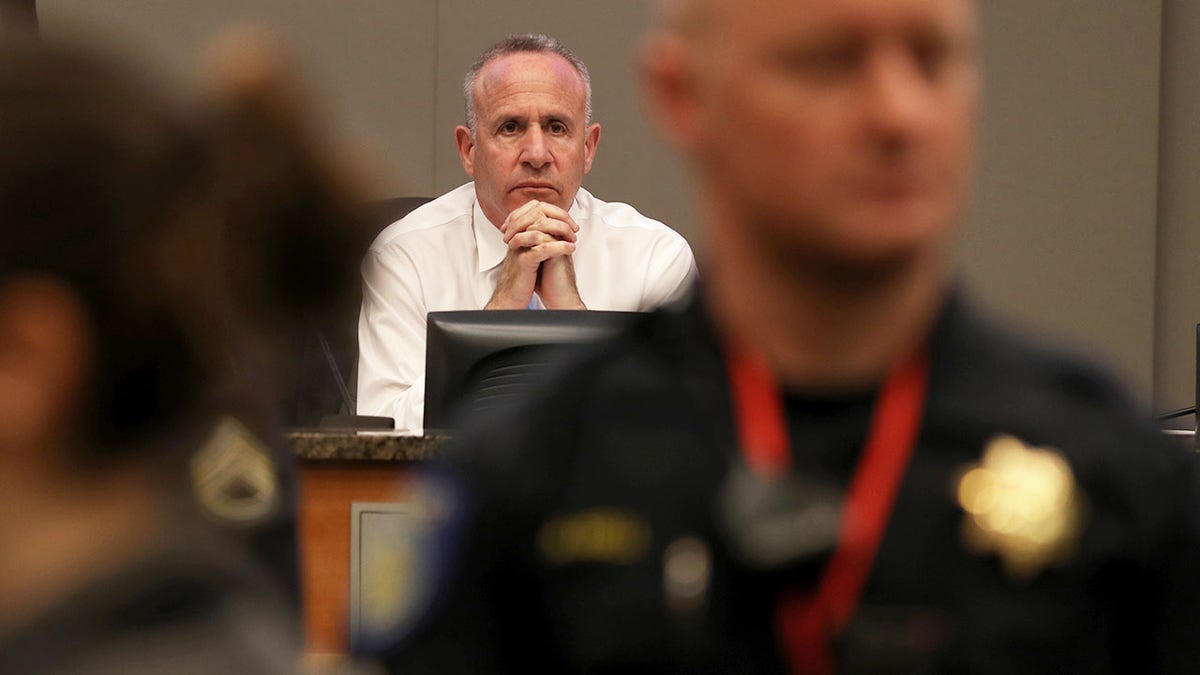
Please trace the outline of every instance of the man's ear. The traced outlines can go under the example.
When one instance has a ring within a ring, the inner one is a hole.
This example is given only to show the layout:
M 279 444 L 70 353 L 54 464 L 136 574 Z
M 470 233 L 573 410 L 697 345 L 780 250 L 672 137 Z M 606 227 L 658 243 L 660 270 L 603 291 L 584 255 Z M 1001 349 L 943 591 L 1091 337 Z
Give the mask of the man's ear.
M 72 424 L 90 360 L 91 339 L 87 312 L 77 295 L 60 282 L 42 279 L 8 281 L 0 287 L 0 448 L 24 448 L 44 450 Z
M 660 134 L 679 150 L 686 153 L 696 146 L 698 136 L 703 130 L 700 113 L 693 51 L 681 36 L 661 31 L 646 37 L 639 50 L 638 63 L 644 97 Z
M 584 174 L 589 173 L 601 136 L 601 125 L 593 123 L 587 130 L 585 137 Z
M 474 136 L 468 127 L 459 125 L 455 130 L 456 143 L 461 163 L 465 172 L 474 179 L 473 163 L 473 150 L 475 146 Z

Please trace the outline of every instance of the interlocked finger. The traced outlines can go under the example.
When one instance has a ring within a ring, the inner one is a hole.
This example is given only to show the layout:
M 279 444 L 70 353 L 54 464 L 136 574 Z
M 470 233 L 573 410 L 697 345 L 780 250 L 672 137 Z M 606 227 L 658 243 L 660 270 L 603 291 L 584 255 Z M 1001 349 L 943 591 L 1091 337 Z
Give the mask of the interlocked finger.
M 547 233 L 535 230 L 527 230 L 516 234 L 508 239 L 508 247 L 514 251 L 522 249 L 532 248 L 541 244 L 558 241 L 556 238 Z

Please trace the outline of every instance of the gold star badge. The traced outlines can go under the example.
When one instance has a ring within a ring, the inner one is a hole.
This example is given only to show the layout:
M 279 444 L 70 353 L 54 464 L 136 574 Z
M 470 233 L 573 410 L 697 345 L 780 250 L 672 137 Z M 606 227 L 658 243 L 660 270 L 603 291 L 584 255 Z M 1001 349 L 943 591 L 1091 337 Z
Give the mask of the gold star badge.
M 1084 517 L 1084 498 L 1077 486 L 1069 465 L 1056 449 L 1031 447 L 1015 437 L 1004 435 L 992 439 L 987 445 L 981 462 L 970 466 L 963 472 L 957 486 L 957 500 L 965 512 L 962 534 L 964 546 L 978 554 L 997 553 L 1009 575 L 1021 580 L 1029 579 L 1047 566 L 1066 562 L 1074 556 Z

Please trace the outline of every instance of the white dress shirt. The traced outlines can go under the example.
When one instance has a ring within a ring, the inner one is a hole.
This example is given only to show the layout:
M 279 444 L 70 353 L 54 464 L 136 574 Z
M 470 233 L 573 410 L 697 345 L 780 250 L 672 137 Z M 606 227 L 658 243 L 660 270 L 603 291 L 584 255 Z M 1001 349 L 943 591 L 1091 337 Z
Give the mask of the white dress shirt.
M 363 303 L 359 321 L 358 414 L 394 417 L 398 429 L 420 434 L 423 428 L 426 325 L 428 312 L 482 309 L 492 297 L 508 249 L 498 228 L 485 217 L 477 202 L 473 183 L 468 183 L 420 207 L 383 230 L 371 246 L 363 263 Z M 602 202 L 581 187 L 569 212 L 580 229 L 573 258 L 579 296 L 590 310 L 647 311 L 687 293 L 697 272 L 693 255 L 684 238 L 660 222 L 644 217 L 628 204 Z

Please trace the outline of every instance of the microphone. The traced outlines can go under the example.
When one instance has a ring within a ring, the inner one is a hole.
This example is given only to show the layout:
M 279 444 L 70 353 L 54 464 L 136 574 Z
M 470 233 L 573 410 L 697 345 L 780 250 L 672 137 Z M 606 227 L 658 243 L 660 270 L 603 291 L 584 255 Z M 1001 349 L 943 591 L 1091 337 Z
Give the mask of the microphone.
M 324 429 L 363 430 L 390 430 L 395 428 L 395 421 L 392 417 L 372 416 L 363 416 L 355 414 L 356 404 L 345 381 L 331 347 L 323 332 L 315 330 L 327 364 L 335 380 L 346 414 L 325 415 L 320 421 L 319 428 Z
M 1165 421 L 1182 417 L 1188 415 L 1195 414 L 1197 410 L 1196 405 L 1159 414 L 1155 416 L 1155 421 Z

